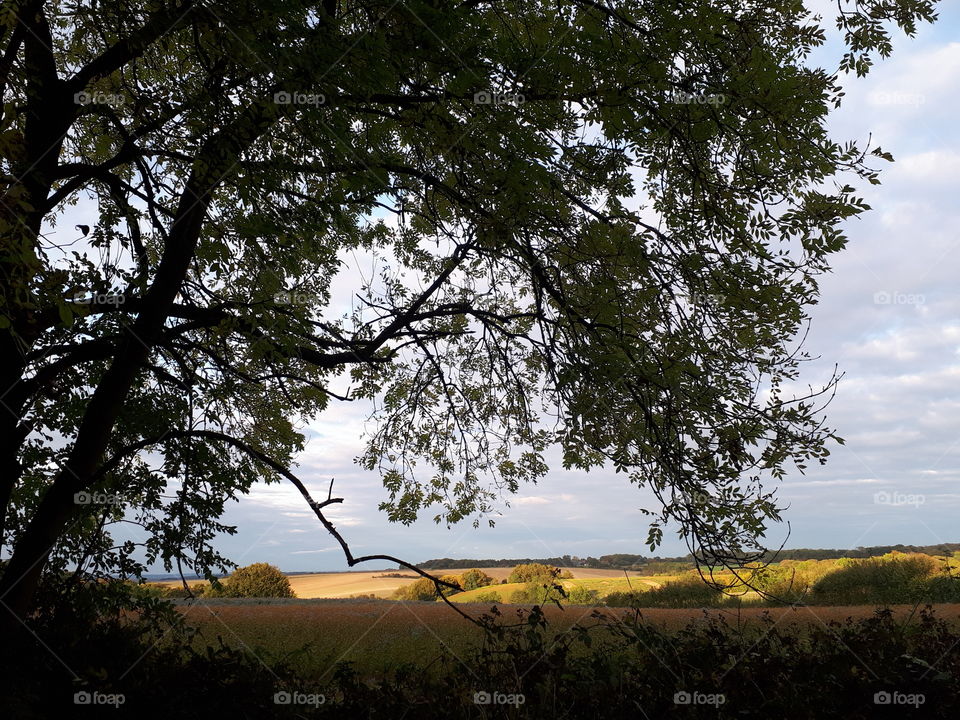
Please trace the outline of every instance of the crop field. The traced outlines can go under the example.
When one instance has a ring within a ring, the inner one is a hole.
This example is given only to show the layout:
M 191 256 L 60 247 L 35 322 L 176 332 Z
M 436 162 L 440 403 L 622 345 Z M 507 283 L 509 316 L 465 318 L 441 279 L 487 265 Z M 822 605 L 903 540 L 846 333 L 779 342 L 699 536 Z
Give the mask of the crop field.
M 482 640 L 482 632 L 442 603 L 422 603 L 345 600 L 341 602 L 257 604 L 203 601 L 179 606 L 187 622 L 201 631 L 198 643 L 216 645 L 221 640 L 228 646 L 249 650 L 267 663 L 283 658 L 309 681 L 327 681 L 338 662 L 351 662 L 356 670 L 371 677 L 412 662 L 420 666 L 439 665 L 445 647 L 453 662 Z M 832 621 L 870 618 L 876 610 L 870 606 L 840 606 L 832 607 L 803 607 L 720 609 L 645 609 L 640 617 L 665 630 L 679 630 L 693 621 L 705 621 L 711 617 L 721 617 L 734 627 L 769 627 L 762 620 L 766 614 L 779 628 L 825 626 Z M 630 615 L 634 611 L 602 607 L 548 606 L 544 608 L 553 638 L 575 625 L 596 623 L 595 612 L 612 618 Z M 934 605 L 937 616 L 960 626 L 960 604 Z M 896 620 L 907 623 L 917 612 L 916 606 L 892 606 Z M 473 617 L 490 612 L 489 604 L 466 604 L 462 608 Z M 504 621 L 513 621 L 520 606 L 501 606 Z

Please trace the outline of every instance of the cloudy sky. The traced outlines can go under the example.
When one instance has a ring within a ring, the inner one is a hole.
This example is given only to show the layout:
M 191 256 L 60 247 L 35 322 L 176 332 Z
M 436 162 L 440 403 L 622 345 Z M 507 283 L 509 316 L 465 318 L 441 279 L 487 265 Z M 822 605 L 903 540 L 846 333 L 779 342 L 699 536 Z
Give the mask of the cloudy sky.
M 938 25 L 922 27 L 916 39 L 896 38 L 894 56 L 878 65 L 866 80 L 849 79 L 844 107 L 831 119 L 835 139 L 872 140 L 894 154 L 896 163 L 884 166 L 883 185 L 862 191 L 875 210 L 848 226 L 849 248 L 834 259 L 834 273 L 822 281 L 822 301 L 815 311 L 807 349 L 821 359 L 806 366 L 803 379 L 815 385 L 838 366 L 845 375 L 828 413 L 829 422 L 846 440 L 826 466 L 790 476 L 779 489 L 792 530 L 787 547 L 851 547 L 897 543 L 914 544 L 960 541 L 955 521 L 960 504 L 960 438 L 960 313 L 957 185 L 960 172 L 960 6 L 945 3 Z M 309 425 L 310 442 L 297 472 L 319 497 L 332 476 L 345 503 L 330 513 L 357 553 L 387 552 L 415 562 L 434 557 L 511 557 L 602 554 L 614 552 L 645 553 L 646 523 L 638 508 L 655 506 L 651 496 L 610 472 L 553 472 L 537 486 L 524 487 L 492 528 L 465 526 L 449 530 L 426 521 L 410 527 L 392 526 L 376 508 L 385 495 L 376 477 L 359 469 L 352 460 L 360 452 L 366 407 L 341 404 Z M 288 571 L 346 569 L 341 553 L 291 486 L 259 487 L 230 510 L 226 520 L 238 527 L 238 535 L 223 539 L 221 547 L 239 564 L 266 560 Z M 816 57 L 827 68 L 837 67 L 838 47 L 831 45 Z M 666 537 L 659 555 L 685 554 L 681 541 Z M 787 533 L 785 524 L 769 535 L 770 544 L 779 545 Z

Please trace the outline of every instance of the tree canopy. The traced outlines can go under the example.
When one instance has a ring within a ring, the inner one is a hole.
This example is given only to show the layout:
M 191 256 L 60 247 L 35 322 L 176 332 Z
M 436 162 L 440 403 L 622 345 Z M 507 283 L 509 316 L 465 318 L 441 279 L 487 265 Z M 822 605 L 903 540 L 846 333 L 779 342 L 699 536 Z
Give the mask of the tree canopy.
M 250 565 L 238 568 L 227 578 L 221 583 L 219 588 L 212 586 L 208 587 L 204 593 L 205 597 L 244 597 L 261 598 L 272 597 L 291 598 L 295 596 L 288 578 L 276 566 L 266 563 L 255 563 Z
M 613 467 L 661 498 L 648 538 L 654 547 L 671 519 L 696 552 L 715 559 L 760 552 L 763 530 L 780 515 L 770 486 L 791 467 L 824 460 L 832 433 L 820 416 L 816 391 L 797 397 L 791 388 L 803 357 L 797 341 L 832 255 L 845 246 L 841 223 L 867 209 L 849 182 L 879 180 L 868 161 L 888 154 L 830 138 L 824 120 L 842 98 L 837 72 L 867 73 L 873 56 L 889 54 L 891 31 L 934 18 L 932 0 L 839 0 L 839 24 L 847 50 L 837 70 L 813 67 L 807 54 L 826 39 L 823 22 L 798 1 L 662 0 L 440 3 L 435 0 L 215 1 L 182 0 L 93 4 L 24 0 L 6 6 L 0 20 L 0 82 L 3 86 L 0 331 L 0 493 L 3 547 L 9 554 L 0 594 L 14 614 L 25 615 L 43 568 L 137 575 L 152 562 L 209 573 L 227 562 L 213 546 L 225 504 L 261 480 L 294 482 L 353 563 L 359 562 L 322 511 L 338 497 L 315 501 L 290 467 L 305 442 L 297 424 L 354 397 L 377 402 L 361 465 L 384 480 L 386 516 L 406 524 L 427 512 L 443 523 L 488 519 L 502 496 L 546 475 L 546 450 L 559 446 L 567 468 Z M 146 541 L 115 545 L 109 528 L 120 520 L 143 525 Z M 377 257 L 373 276 L 352 276 L 349 259 Z M 335 283 L 355 278 L 352 303 L 338 300 Z

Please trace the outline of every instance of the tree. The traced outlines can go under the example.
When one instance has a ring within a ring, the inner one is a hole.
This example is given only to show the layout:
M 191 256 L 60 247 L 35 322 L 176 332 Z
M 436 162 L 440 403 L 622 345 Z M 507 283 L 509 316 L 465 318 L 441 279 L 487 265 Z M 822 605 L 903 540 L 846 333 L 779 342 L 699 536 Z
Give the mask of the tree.
M 295 597 L 288 578 L 276 567 L 267 563 L 256 563 L 236 569 L 223 584 L 225 588 L 224 597 L 271 597 L 290 598 Z
M 835 74 L 803 62 L 824 37 L 818 21 L 796 0 L 733 4 L 716 0 L 596 2 L 472 2 L 442 7 L 433 0 L 245 3 L 181 0 L 94 5 L 26 0 L 11 6 L 0 24 L 3 106 L 0 289 L 0 519 L 9 561 L 0 583 L 7 629 L 29 615 L 41 574 L 76 567 L 90 575 L 140 576 L 147 562 L 210 574 L 231 564 L 213 547 L 224 505 L 260 481 L 293 483 L 352 565 L 392 555 L 355 556 L 323 511 L 340 497 L 317 501 L 289 467 L 305 441 L 295 424 L 350 398 L 378 400 L 362 467 L 383 477 L 388 519 L 408 524 L 427 511 L 440 523 L 489 519 L 499 497 L 545 475 L 544 450 L 559 445 L 565 466 L 587 469 L 605 464 L 652 488 L 663 505 L 650 526 L 649 544 L 656 547 L 667 521 L 677 521 L 690 547 L 713 563 L 757 553 L 767 524 L 780 518 L 770 485 L 792 466 L 825 459 L 831 437 L 812 398 L 785 394 L 802 358 L 792 344 L 817 296 L 817 277 L 845 242 L 838 223 L 867 209 L 840 174 L 877 182 L 865 149 L 832 141 L 823 120 L 842 95 Z M 866 74 L 873 53 L 887 54 L 892 23 L 913 34 L 917 20 L 933 20 L 933 0 L 842 0 L 840 21 L 849 51 L 840 68 Z M 376 275 L 357 280 L 355 304 L 347 309 L 333 295 L 333 282 L 356 252 L 377 260 Z M 142 524 L 144 542 L 114 544 L 109 530 L 120 521 Z
M 399 600 L 416 601 L 433 601 L 438 599 L 440 595 L 434 582 L 426 578 L 420 578 L 412 583 L 397 589 L 394 593 L 394 598 Z
M 455 593 L 462 592 L 464 588 L 460 576 L 452 575 L 449 574 L 440 576 L 440 581 L 446 585 L 436 588 L 445 597 Z
M 519 564 L 513 569 L 508 577 L 508 583 L 519 583 L 532 581 L 553 582 L 559 574 L 559 568 L 552 567 L 539 563 Z
M 466 571 L 460 577 L 459 582 L 463 589 L 467 591 L 494 584 L 495 580 L 489 575 L 479 569 L 474 568 Z

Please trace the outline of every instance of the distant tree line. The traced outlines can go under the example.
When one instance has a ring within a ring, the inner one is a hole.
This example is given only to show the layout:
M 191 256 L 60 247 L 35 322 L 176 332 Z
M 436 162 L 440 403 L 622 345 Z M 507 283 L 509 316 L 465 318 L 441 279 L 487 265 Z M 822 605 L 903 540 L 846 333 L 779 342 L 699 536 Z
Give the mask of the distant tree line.
M 535 563 L 559 567 L 581 567 L 602 569 L 633 570 L 652 572 L 669 572 L 694 566 L 691 554 L 678 557 L 647 557 L 637 554 L 618 553 L 595 557 L 589 556 L 584 558 L 568 555 L 545 558 L 485 559 L 456 559 L 448 558 L 432 559 L 419 564 L 422 570 L 438 570 L 467 567 L 513 567 L 517 565 Z M 906 553 L 921 553 L 929 555 L 950 555 L 960 550 L 960 543 L 942 543 L 933 545 L 920 546 L 899 544 L 886 546 L 859 547 L 850 549 L 820 549 L 802 548 L 790 550 L 770 551 L 764 556 L 764 561 L 797 560 L 817 560 L 878 557 L 894 551 Z

